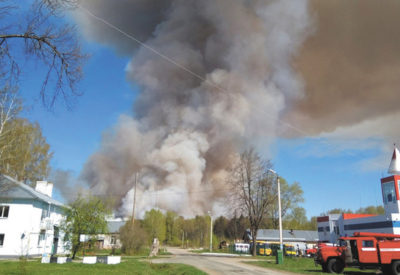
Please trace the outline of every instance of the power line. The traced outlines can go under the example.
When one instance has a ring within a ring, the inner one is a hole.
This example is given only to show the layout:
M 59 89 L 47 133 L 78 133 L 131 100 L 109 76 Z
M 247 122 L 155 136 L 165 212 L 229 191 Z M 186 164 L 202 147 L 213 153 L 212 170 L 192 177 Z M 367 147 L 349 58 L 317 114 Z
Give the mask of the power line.
M 126 37 L 134 41 L 143 47 L 157 55 L 186 72 L 207 84 L 219 90 L 224 92 L 228 92 L 227 90 L 220 86 L 208 80 L 207 79 L 171 58 L 157 50 L 151 46 L 137 38 L 133 35 L 126 32 L 120 28 L 111 23 L 105 19 L 96 15 L 84 7 L 78 4 L 78 8 L 91 17 L 92 17 L 120 33 Z M 279 124 L 283 125 L 288 128 L 292 129 L 300 134 L 305 137 L 312 137 L 313 135 L 292 124 L 281 119 L 267 112 L 268 110 L 262 109 L 263 114 L 271 118 Z M 325 144 L 329 146 L 333 146 L 335 145 L 323 139 L 322 144 Z M 345 155 L 352 156 L 352 157 L 357 155 L 348 151 L 344 151 Z M 372 162 L 378 164 L 378 161 L 375 160 Z M 365 155 L 362 152 L 361 155 Z

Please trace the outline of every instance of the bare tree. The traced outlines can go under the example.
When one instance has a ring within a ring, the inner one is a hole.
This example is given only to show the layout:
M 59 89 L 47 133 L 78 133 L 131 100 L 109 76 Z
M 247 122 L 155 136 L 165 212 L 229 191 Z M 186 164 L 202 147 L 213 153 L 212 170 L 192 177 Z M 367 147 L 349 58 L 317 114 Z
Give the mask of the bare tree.
M 253 244 L 252 255 L 256 256 L 256 245 L 257 231 L 277 193 L 273 178 L 268 171 L 272 166 L 270 162 L 262 159 L 260 157 L 252 147 L 241 154 L 239 159 L 233 166 L 230 172 L 229 181 L 232 192 L 231 200 L 232 200 L 233 209 L 238 211 L 248 216 Z
M 40 92 L 42 102 L 48 107 L 52 107 L 58 98 L 62 97 L 68 105 L 70 97 L 78 95 L 77 85 L 82 77 L 82 65 L 87 57 L 82 53 L 76 38 L 75 31 L 73 27 L 67 24 L 61 24 L 62 20 L 57 20 L 65 9 L 72 8 L 76 5 L 76 1 L 70 0 L 36 0 L 28 10 L 23 5 L 19 6 L 10 1 L 4 0 L 0 0 L 0 20 L 2 27 L 0 27 L 0 80 L 7 82 L 9 86 L 16 86 L 19 81 L 25 59 L 32 59 L 47 68 L 41 87 Z M 48 87 L 51 84 L 52 88 Z
M 12 88 L 6 85 L 2 88 L 0 88 L 0 141 L 7 134 L 5 130 L 7 125 L 11 120 L 15 119 L 18 114 L 22 108 L 22 104 L 20 100 L 17 95 L 17 91 L 16 87 Z M 2 148 L 0 146 L 0 159 L 1 157 Z

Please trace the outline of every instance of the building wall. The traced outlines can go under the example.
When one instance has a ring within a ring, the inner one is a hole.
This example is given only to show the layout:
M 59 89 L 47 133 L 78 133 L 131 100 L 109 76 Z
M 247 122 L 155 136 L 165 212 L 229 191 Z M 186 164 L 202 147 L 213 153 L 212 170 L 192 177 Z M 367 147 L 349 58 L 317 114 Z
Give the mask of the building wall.
M 0 249 L 0 256 L 37 255 L 52 252 L 54 237 L 54 226 L 59 226 L 63 217 L 61 209 L 57 206 L 49 205 L 43 202 L 32 200 L 11 200 L 7 201 L 1 200 L 0 205 L 6 205 L 10 206 L 8 218 L 0 218 L 0 234 L 4 234 L 4 240 L 3 245 Z M 63 235 L 60 231 L 58 240 L 57 253 L 60 254 L 68 252 L 63 241 Z M 42 212 L 47 215 L 42 218 Z M 39 241 L 41 232 L 43 238 Z
M 339 214 L 330 214 L 330 215 L 322 217 L 318 217 L 317 219 L 318 225 L 318 237 L 320 241 L 324 242 L 335 243 L 338 237 L 342 234 L 343 230 L 343 228 L 338 220 L 342 216 Z

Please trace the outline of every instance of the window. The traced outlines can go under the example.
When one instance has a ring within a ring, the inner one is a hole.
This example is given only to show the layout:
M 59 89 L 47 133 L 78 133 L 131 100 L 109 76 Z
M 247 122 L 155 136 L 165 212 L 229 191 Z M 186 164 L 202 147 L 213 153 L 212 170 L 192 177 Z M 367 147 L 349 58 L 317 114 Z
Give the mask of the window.
M 41 220 L 42 220 L 48 216 L 48 209 L 42 209 Z
M 394 182 L 387 182 L 382 184 L 382 190 L 384 203 L 393 202 L 395 203 L 396 201 L 396 197 L 394 185 Z
M 2 247 L 4 243 L 4 238 L 5 234 L 0 234 L 0 247 Z
M 45 236 L 46 238 L 45 234 L 45 230 L 41 230 L 38 238 L 38 246 L 40 246 L 40 244 L 44 239 L 45 241 Z
M 334 229 L 334 231 L 336 235 L 340 235 L 340 233 L 339 226 L 335 226 Z
M 114 235 L 111 236 L 111 242 L 110 240 L 111 245 L 115 245 L 116 243 L 116 236 Z
M 0 207 L 0 218 L 7 218 L 9 214 L 9 206 L 3 206 L 5 205 L 1 206 Z
M 363 240 L 362 242 L 362 246 L 365 247 L 374 247 L 374 242 L 371 240 Z

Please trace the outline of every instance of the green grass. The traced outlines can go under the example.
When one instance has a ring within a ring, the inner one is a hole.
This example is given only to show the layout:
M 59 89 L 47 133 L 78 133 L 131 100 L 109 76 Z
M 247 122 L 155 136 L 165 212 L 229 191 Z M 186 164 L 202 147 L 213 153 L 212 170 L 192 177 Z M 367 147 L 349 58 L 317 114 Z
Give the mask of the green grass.
M 144 261 L 140 261 L 136 258 L 131 257 L 127 258 L 123 257 L 121 263 L 116 265 L 96 264 L 69 263 L 63 264 L 41 264 L 39 260 L 29 261 L 24 260 L 16 261 L 0 261 L 0 274 L 5 274 L 9 275 L 14 274 L 31 274 L 35 275 L 44 274 L 48 275 L 55 274 L 80 274 L 84 275 L 93 274 L 150 274 L 148 275 L 157 274 L 207 274 L 191 266 L 180 264 L 154 264 Z
M 315 266 L 313 258 L 300 258 L 296 257 L 290 258 L 285 257 L 283 264 L 279 265 L 275 263 L 275 257 L 269 256 L 265 256 L 266 261 L 244 261 L 244 263 L 272 269 L 282 270 L 292 272 L 296 274 L 308 274 L 321 275 L 325 275 L 328 273 L 323 273 L 320 265 Z M 356 274 L 365 275 L 376 275 L 376 270 L 359 271 L 359 269 L 351 268 L 345 268 L 343 274 L 352 275 L 358 275 Z

